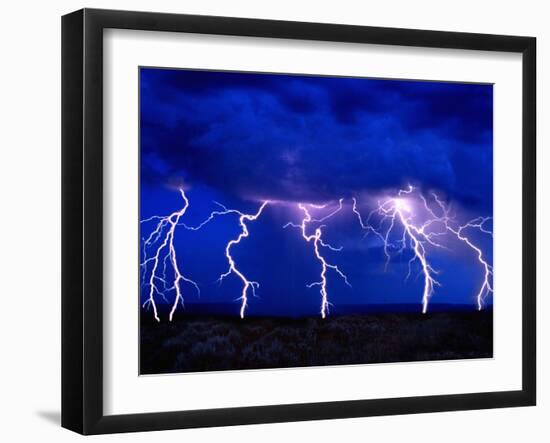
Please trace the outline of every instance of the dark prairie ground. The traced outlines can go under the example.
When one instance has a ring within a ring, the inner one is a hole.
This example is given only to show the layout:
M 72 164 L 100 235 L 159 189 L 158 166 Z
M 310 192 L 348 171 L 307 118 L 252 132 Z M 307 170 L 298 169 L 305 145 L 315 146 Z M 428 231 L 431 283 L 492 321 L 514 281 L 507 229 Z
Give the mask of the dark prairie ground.
M 439 312 L 423 315 L 417 313 L 333 316 L 323 320 L 319 318 L 291 319 L 269 318 L 248 318 L 242 319 L 226 317 L 187 316 L 171 322 L 156 323 L 149 313 L 142 314 L 141 323 L 140 374 L 150 374 L 249 369 L 314 366 L 479 358 L 490 358 L 493 353 L 493 323 L 492 310 L 477 312 Z

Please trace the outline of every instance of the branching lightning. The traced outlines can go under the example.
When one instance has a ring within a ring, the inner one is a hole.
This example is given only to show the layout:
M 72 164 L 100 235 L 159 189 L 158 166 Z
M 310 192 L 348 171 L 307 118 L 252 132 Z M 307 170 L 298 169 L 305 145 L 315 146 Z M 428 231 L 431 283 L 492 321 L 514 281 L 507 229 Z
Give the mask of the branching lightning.
M 483 272 L 483 278 L 475 297 L 478 310 L 482 309 L 488 296 L 493 292 L 493 268 L 472 233 L 476 231 L 485 235 L 493 235 L 489 225 L 491 217 L 477 217 L 461 225 L 445 203 L 434 192 L 425 195 L 411 185 L 392 196 L 379 201 L 365 219 L 359 210 L 357 198 L 352 198 L 352 210 L 366 236 L 375 235 L 383 246 L 386 269 L 394 256 L 410 250 L 412 255 L 408 262 L 408 272 L 405 279 L 409 278 L 414 263 L 418 263 L 423 280 L 422 303 L 422 312 L 426 314 L 431 299 L 440 283 L 437 279 L 438 271 L 431 265 L 431 249 L 447 249 L 446 239 L 450 236 L 472 251 Z M 156 320 L 160 321 L 158 306 L 158 296 L 170 305 L 169 318 L 171 322 L 178 305 L 184 306 L 184 282 L 193 287 L 200 296 L 200 289 L 197 283 L 181 272 L 174 243 L 176 227 L 181 226 L 190 231 L 198 231 L 217 217 L 232 214 L 238 217 L 240 231 L 237 237 L 229 240 L 225 246 L 225 255 L 229 268 L 217 278 L 220 284 L 233 273 L 242 283 L 242 292 L 236 300 L 240 302 L 240 318 L 244 317 L 250 294 L 255 295 L 260 285 L 257 281 L 251 280 L 240 270 L 232 254 L 233 248 L 250 235 L 248 224 L 258 219 L 270 201 L 263 201 L 255 213 L 245 213 L 235 209 L 229 209 L 220 203 L 214 202 L 220 208 L 211 212 L 205 220 L 196 226 L 190 226 L 181 220 L 189 207 L 189 201 L 183 189 L 179 189 L 184 204 L 182 208 L 166 216 L 153 215 L 140 223 L 157 223 L 148 237 L 143 239 L 142 284 L 148 291 L 143 307 L 152 309 Z M 322 205 L 298 203 L 298 208 L 303 215 L 300 223 L 288 222 L 283 228 L 292 227 L 299 229 L 303 240 L 312 245 L 315 258 L 321 267 L 318 281 L 307 284 L 307 288 L 318 287 L 321 298 L 320 313 L 322 318 L 326 318 L 332 305 L 330 301 L 327 286 L 329 271 L 333 271 L 351 288 L 348 278 L 337 265 L 330 263 L 325 256 L 324 249 L 337 252 L 343 248 L 333 246 L 323 239 L 324 224 L 343 209 L 343 199 L 339 199 L 336 207 L 324 215 L 316 218 L 312 215 L 328 208 L 329 204 Z M 175 295 L 170 302 L 168 296 L 172 291 Z
M 157 305 L 155 298 L 155 293 L 161 296 L 166 300 L 166 292 L 175 290 L 176 295 L 172 304 L 168 320 L 172 321 L 174 313 L 179 303 L 183 306 L 184 300 L 180 284 L 182 280 L 192 285 L 200 295 L 200 289 L 197 283 L 183 275 L 179 268 L 174 240 L 176 226 L 189 207 L 189 202 L 184 190 L 180 188 L 180 193 L 184 201 L 184 206 L 179 210 L 167 216 L 154 216 L 141 221 L 143 223 L 158 220 L 156 227 L 152 232 L 147 239 L 144 239 L 143 260 L 141 264 L 143 268 L 143 278 L 145 278 L 149 264 L 152 264 L 148 282 L 149 290 L 148 299 L 144 302 L 143 307 L 152 306 L 155 319 L 160 322 Z M 169 262 L 173 272 L 173 279 L 170 285 L 167 280 L 167 266 Z M 147 249 L 156 247 L 153 257 L 147 257 Z M 162 260 L 163 266 L 162 275 L 158 267 Z M 158 286 L 162 283 L 162 288 Z
M 243 285 L 241 295 L 237 300 L 241 301 L 240 316 L 243 319 L 248 302 L 248 291 L 250 290 L 253 296 L 256 296 L 256 290 L 259 286 L 258 282 L 250 280 L 239 270 L 233 257 L 230 252 L 233 246 L 240 243 L 242 239 L 246 238 L 250 235 L 246 223 L 248 221 L 254 221 L 258 219 L 262 213 L 264 209 L 269 203 L 269 201 L 264 201 L 256 213 L 252 214 L 247 214 L 234 209 L 229 209 L 217 202 L 214 202 L 222 209 L 210 213 L 209 217 L 197 226 L 193 227 L 184 224 L 185 228 L 191 230 L 199 230 L 211 221 L 218 216 L 230 214 L 237 214 L 239 217 L 239 223 L 241 231 L 237 238 L 230 240 L 225 247 L 225 253 L 229 266 L 228 270 L 217 279 L 220 283 L 227 277 L 232 274 L 236 276 L 242 281 Z
M 386 257 L 386 268 L 391 258 L 391 249 L 396 249 L 398 254 L 402 253 L 408 245 L 413 252 L 413 256 L 408 263 L 409 271 L 406 278 L 410 276 L 412 264 L 417 261 L 420 265 L 424 281 L 422 297 L 422 313 L 427 312 L 430 299 L 434 293 L 435 287 L 440 285 L 435 276 L 439 273 L 431 265 L 428 256 L 428 247 L 439 248 L 447 248 L 438 240 L 447 233 L 451 234 L 477 254 L 477 258 L 484 271 L 484 278 L 476 298 L 478 310 L 482 309 L 484 300 L 488 294 L 492 292 L 492 266 L 488 264 L 482 251 L 465 232 L 468 229 L 477 229 L 481 232 L 492 235 L 491 231 L 484 227 L 491 217 L 478 217 L 463 225 L 457 224 L 442 200 L 433 192 L 431 196 L 441 211 L 441 215 L 437 215 L 421 192 L 417 193 L 424 209 L 428 215 L 426 220 L 421 223 L 416 221 L 413 208 L 414 202 L 411 198 L 415 188 L 409 185 L 406 189 L 399 190 L 396 197 L 392 197 L 378 202 L 377 206 L 369 215 L 365 222 L 357 207 L 357 201 L 353 199 L 353 210 L 366 234 L 373 233 L 381 239 Z M 380 218 L 378 226 L 374 227 L 370 221 L 375 214 Z M 396 237 L 395 233 L 396 229 L 401 229 L 396 241 L 391 240 Z
M 328 299 L 327 282 L 327 271 L 331 269 L 342 278 L 347 285 L 351 287 L 347 277 L 337 266 L 327 262 L 321 252 L 321 247 L 329 249 L 333 251 L 339 251 L 343 248 L 336 248 L 323 241 L 322 236 L 322 230 L 325 225 L 320 225 L 315 229 L 313 234 L 307 234 L 307 227 L 312 222 L 322 222 L 333 216 L 341 210 L 343 199 L 340 198 L 338 208 L 324 217 L 317 219 L 312 218 L 310 213 L 306 206 L 302 203 L 298 204 L 299 209 L 304 213 L 304 217 L 299 225 L 291 222 L 287 223 L 284 228 L 291 226 L 300 229 L 303 239 L 307 242 L 312 243 L 316 259 L 320 262 L 321 266 L 320 280 L 306 285 L 309 288 L 316 286 L 320 286 L 321 302 L 321 317 L 324 319 L 328 313 L 330 304 Z M 309 206 L 316 209 L 323 209 L 327 205 L 316 205 L 310 204 Z
M 466 244 L 472 249 L 474 250 L 477 255 L 477 259 L 483 267 L 484 273 L 484 278 L 476 297 L 477 305 L 479 311 L 483 308 L 485 299 L 493 290 L 492 284 L 493 270 L 492 266 L 488 264 L 481 249 L 472 242 L 472 240 L 463 232 L 469 228 L 474 228 L 479 230 L 482 232 L 492 235 L 492 232 L 484 230 L 483 226 L 487 219 L 488 218 L 477 218 L 455 229 L 450 226 L 446 227 L 455 234 L 457 238 Z
M 383 231 L 383 224 L 386 224 L 385 232 L 379 234 L 383 238 L 384 250 L 386 257 L 386 268 L 391 258 L 390 249 L 393 245 L 391 241 L 392 232 L 397 229 L 396 224 L 401 225 L 402 231 L 397 240 L 398 246 L 397 253 L 402 253 L 408 243 L 414 253 L 413 257 L 409 260 L 409 272 L 406 277 L 409 278 L 411 266 L 414 261 L 419 261 L 424 279 L 424 284 L 422 298 L 422 312 L 426 314 L 429 301 L 434 291 L 435 286 L 440 286 L 439 282 L 435 278 L 437 272 L 430 264 L 426 256 L 426 242 L 437 247 L 442 247 L 432 239 L 433 235 L 426 232 L 426 228 L 431 224 L 428 222 L 419 226 L 414 223 L 411 205 L 404 196 L 412 193 L 414 188 L 410 185 L 407 189 L 398 191 L 398 196 L 390 198 L 378 203 L 378 207 L 369 214 L 369 220 L 375 212 L 381 217 L 380 226 Z
M 487 261 L 483 252 L 479 246 L 475 244 L 471 237 L 466 234 L 467 231 L 474 229 L 482 233 L 493 236 L 493 232 L 484 227 L 493 217 L 477 217 L 462 225 L 458 224 L 450 214 L 449 208 L 447 208 L 441 199 L 434 193 L 431 194 L 441 212 L 441 216 L 437 216 L 428 203 L 427 199 L 421 194 L 420 194 L 424 207 L 433 218 L 433 222 L 441 223 L 447 231 L 454 235 L 456 238 L 475 252 L 477 259 L 483 270 L 483 280 L 476 296 L 477 310 L 482 311 L 486 297 L 493 292 L 493 287 L 492 283 L 493 275 L 493 268 Z
M 476 297 L 476 302 L 479 311 L 483 308 L 486 297 L 493 292 L 492 282 L 493 274 L 493 269 L 485 257 L 480 247 L 476 245 L 470 237 L 465 233 L 469 230 L 478 230 L 479 232 L 493 236 L 492 231 L 484 227 L 493 218 L 489 217 L 478 217 L 473 219 L 462 225 L 458 225 L 449 214 L 449 210 L 438 196 L 434 193 L 432 193 L 433 198 L 442 212 L 441 216 L 437 217 L 433 210 L 429 206 L 426 199 L 422 197 L 425 209 L 436 219 L 443 223 L 448 232 L 452 233 L 457 239 L 474 251 L 481 266 L 484 272 L 483 280 Z
M 241 302 L 240 317 L 244 319 L 244 315 L 248 302 L 248 292 L 249 288 L 254 296 L 256 295 L 255 291 L 259 286 L 259 282 L 248 280 L 244 275 L 237 267 L 235 262 L 231 254 L 231 250 L 232 246 L 239 244 L 242 239 L 249 236 L 249 232 L 245 221 L 254 221 L 259 217 L 266 206 L 270 202 L 264 201 L 257 212 L 254 214 L 248 214 L 240 213 L 239 224 L 242 230 L 238 237 L 228 242 L 225 249 L 225 254 L 230 266 L 227 271 L 219 276 L 220 283 L 232 273 L 242 280 L 243 284 L 242 294 L 239 298 Z

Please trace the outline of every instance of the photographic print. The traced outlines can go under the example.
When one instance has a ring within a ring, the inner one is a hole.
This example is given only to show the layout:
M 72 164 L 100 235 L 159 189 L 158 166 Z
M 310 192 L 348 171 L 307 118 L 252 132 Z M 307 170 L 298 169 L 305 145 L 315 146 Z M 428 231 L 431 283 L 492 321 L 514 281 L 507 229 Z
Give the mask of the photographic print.
M 140 374 L 154 374 L 486 358 L 493 357 L 493 84 L 266 73 L 140 67 L 139 73 L 140 173 L 140 266 Z

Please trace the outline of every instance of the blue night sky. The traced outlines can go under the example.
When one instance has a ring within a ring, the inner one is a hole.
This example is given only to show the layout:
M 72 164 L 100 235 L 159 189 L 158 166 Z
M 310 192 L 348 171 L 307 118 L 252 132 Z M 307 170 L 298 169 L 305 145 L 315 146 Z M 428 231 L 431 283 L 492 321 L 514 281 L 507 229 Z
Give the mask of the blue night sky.
M 354 305 L 421 304 L 423 280 L 418 261 L 413 263 L 411 278 L 405 279 L 412 252 L 409 248 L 393 256 L 386 270 L 383 243 L 374 235 L 366 236 L 352 210 L 351 199 L 355 197 L 365 218 L 378 202 L 411 185 L 428 197 L 434 191 L 445 203 L 460 224 L 479 216 L 492 217 L 493 193 L 493 85 L 332 77 L 140 68 L 140 170 L 141 220 L 156 215 L 166 216 L 184 206 L 178 188 L 182 185 L 191 204 L 180 222 L 196 227 L 217 207 L 214 201 L 246 213 L 255 213 L 264 200 L 272 201 L 257 220 L 247 224 L 250 235 L 232 248 L 232 255 L 243 274 L 260 284 L 256 298 L 250 296 L 246 315 L 317 315 L 320 309 L 319 287 L 306 288 L 306 284 L 319 280 L 320 264 L 315 258 L 312 244 L 303 240 L 299 229 L 282 227 L 288 222 L 300 223 L 303 215 L 297 203 L 328 205 L 325 209 L 310 209 L 316 219 L 336 208 L 339 199 L 344 199 L 342 210 L 323 224 L 323 240 L 343 249 L 339 252 L 323 249 L 324 257 L 347 274 L 351 288 L 329 270 L 327 288 L 334 314 Z M 223 215 L 194 232 L 178 225 L 174 239 L 180 271 L 200 285 L 200 298 L 188 282 L 181 285 L 187 308 L 198 306 L 237 315 L 242 283 L 234 274 L 219 284 L 215 281 L 228 267 L 224 246 L 241 233 L 237 215 Z M 445 249 L 427 247 L 427 255 L 441 285 L 436 290 L 430 302 L 473 305 L 484 274 L 471 250 L 452 238 L 444 239 Z M 492 262 L 492 237 L 473 231 L 470 235 Z M 155 227 L 155 221 L 141 224 L 141 238 L 146 238 Z M 141 298 L 144 302 L 150 290 L 146 282 L 142 285 Z M 170 303 L 174 297 L 174 290 L 164 293 Z

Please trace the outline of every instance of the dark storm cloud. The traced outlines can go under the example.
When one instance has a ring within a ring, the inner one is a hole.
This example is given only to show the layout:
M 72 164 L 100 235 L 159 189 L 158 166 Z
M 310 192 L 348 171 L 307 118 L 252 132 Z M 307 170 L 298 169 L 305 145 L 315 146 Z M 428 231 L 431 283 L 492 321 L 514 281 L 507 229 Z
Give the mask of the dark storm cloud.
M 141 69 L 141 105 L 142 177 L 146 180 L 160 182 L 179 176 L 192 183 L 202 183 L 245 198 L 266 198 L 301 201 L 330 199 L 400 186 L 412 181 L 428 188 L 436 188 L 467 206 L 491 207 L 492 201 L 492 87 L 487 85 L 252 74 L 175 70 Z

